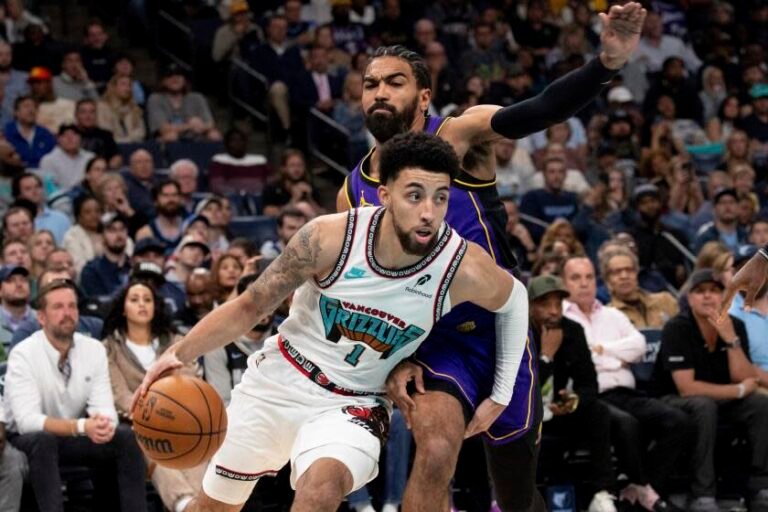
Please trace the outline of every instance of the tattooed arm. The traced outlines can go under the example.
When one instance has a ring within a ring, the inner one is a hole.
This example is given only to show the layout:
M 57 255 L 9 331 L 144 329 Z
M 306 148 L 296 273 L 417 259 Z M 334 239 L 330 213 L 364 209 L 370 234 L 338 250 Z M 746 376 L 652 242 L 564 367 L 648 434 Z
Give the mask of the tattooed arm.
M 173 345 L 149 368 L 134 401 L 145 393 L 151 383 L 167 371 L 175 369 L 218 347 L 225 345 L 250 330 L 258 319 L 272 312 L 288 295 L 313 276 L 324 276 L 330 271 L 340 253 L 347 213 L 319 217 L 305 225 L 293 236 L 280 256 L 274 260 L 258 279 L 240 296 L 218 307 L 198 322 L 182 341 Z

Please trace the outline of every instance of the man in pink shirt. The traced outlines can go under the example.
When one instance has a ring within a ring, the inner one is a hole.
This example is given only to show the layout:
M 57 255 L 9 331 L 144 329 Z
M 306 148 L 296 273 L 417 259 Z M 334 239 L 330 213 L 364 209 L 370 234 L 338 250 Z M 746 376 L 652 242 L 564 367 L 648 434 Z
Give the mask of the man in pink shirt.
M 583 327 L 597 373 L 600 397 L 611 406 L 612 422 L 616 431 L 613 436 L 619 456 L 632 484 L 621 490 L 621 498 L 640 505 L 647 510 L 673 510 L 672 506 L 660 498 L 656 490 L 663 491 L 668 476 L 692 431 L 692 426 L 685 415 L 660 401 L 646 396 L 635 389 L 635 379 L 628 365 L 640 361 L 645 352 L 645 338 L 618 309 L 602 305 L 596 298 L 597 291 L 595 270 L 591 261 L 585 257 L 572 257 L 564 263 L 562 277 L 571 297 L 563 301 L 564 316 L 579 323 Z M 650 437 L 656 440 L 655 447 L 646 453 L 642 440 Z

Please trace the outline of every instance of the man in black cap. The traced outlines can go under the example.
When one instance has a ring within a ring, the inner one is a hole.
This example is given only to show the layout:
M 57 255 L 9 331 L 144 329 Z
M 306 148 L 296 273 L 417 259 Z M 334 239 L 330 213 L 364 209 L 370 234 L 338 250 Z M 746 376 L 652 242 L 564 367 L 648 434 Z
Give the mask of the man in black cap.
M 748 243 L 748 230 L 738 224 L 738 194 L 734 188 L 722 188 L 716 192 L 713 199 L 714 209 L 714 221 L 704 225 L 699 229 L 693 246 L 694 252 L 698 253 L 707 242 L 714 241 L 719 241 L 726 245 L 733 253 L 740 246 Z
M 120 288 L 127 282 L 131 268 L 126 248 L 128 237 L 127 223 L 123 217 L 115 213 L 107 213 L 102 218 L 104 245 L 104 254 L 88 262 L 81 272 L 81 289 L 89 297 L 103 303 L 108 302 Z
M 5 333 L 13 334 L 22 323 L 35 317 L 35 312 L 30 306 L 30 291 L 29 272 L 25 267 L 14 265 L 9 265 L 0 268 L 0 327 L 3 331 L 0 337 L 6 338 Z M 7 340 L 3 339 L 4 342 L 10 342 L 10 335 Z
M 604 129 L 604 140 L 615 148 L 617 158 L 621 160 L 625 159 L 632 160 L 638 160 L 640 156 L 640 146 L 637 139 L 636 130 L 633 120 L 629 113 L 624 110 L 617 110 L 612 112 Z
M 539 379 L 545 406 L 543 431 L 545 435 L 554 434 L 580 446 L 584 444 L 590 449 L 591 479 L 594 506 L 590 505 L 590 510 L 597 510 L 600 501 L 611 500 L 609 491 L 616 485 L 611 458 L 610 425 L 610 411 L 607 405 L 597 399 L 598 389 L 596 373 L 582 327 L 576 322 L 564 317 L 562 313 L 562 299 L 570 295 L 560 278 L 550 275 L 533 278 L 528 287 L 530 306 L 530 323 L 539 356 Z M 569 390 L 569 380 L 572 384 Z
M 184 71 L 178 65 L 172 64 L 164 71 L 161 82 L 161 91 L 150 96 L 147 103 L 148 121 L 150 134 L 163 142 L 172 142 L 182 139 L 219 141 L 223 138 L 217 129 L 207 101 L 200 93 L 190 92 L 190 87 Z
M 768 511 L 768 396 L 755 392 L 759 386 L 757 375 L 748 357 L 749 341 L 744 324 L 736 318 L 726 315 L 718 322 L 718 313 L 723 297 L 723 285 L 715 278 L 711 268 L 694 271 L 689 281 L 687 296 L 690 310 L 678 315 L 668 322 L 663 331 L 660 351 L 655 366 L 654 382 L 663 401 L 685 411 L 694 422 L 697 430 L 695 449 L 692 462 L 694 475 L 691 490 L 694 499 L 688 510 L 711 512 L 719 510 L 715 501 L 716 483 L 714 455 L 718 418 L 745 425 L 749 433 L 752 457 L 749 487 L 753 494 L 750 510 Z
M 687 248 L 688 240 L 683 233 L 665 225 L 662 219 L 662 213 L 663 207 L 659 190 L 654 184 L 645 184 L 636 187 L 632 197 L 632 205 L 636 214 L 629 210 L 625 211 L 625 217 L 629 217 L 626 221 L 629 225 L 628 231 L 633 237 L 636 243 L 640 267 L 646 269 L 656 269 L 662 274 L 669 284 L 678 287 L 686 280 L 686 256 L 684 252 Z

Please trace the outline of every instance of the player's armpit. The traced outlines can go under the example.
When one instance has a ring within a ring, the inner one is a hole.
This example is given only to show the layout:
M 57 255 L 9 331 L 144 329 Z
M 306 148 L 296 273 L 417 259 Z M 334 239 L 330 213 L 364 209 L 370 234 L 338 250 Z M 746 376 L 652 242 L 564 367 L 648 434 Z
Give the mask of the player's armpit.
M 491 118 L 502 107 L 495 105 L 478 105 L 468 109 L 460 116 L 449 120 L 440 131 L 440 137 L 450 142 L 460 159 L 464 157 L 471 146 L 495 142 L 504 138 L 491 128 Z
M 350 177 L 346 177 L 344 182 L 342 186 L 339 190 L 337 194 L 336 203 L 336 211 L 340 213 L 345 211 L 356 206 L 352 204 L 349 199 L 347 187 L 349 186 L 348 181 Z
M 467 254 L 462 261 L 450 289 L 450 295 L 452 307 L 462 302 L 470 302 L 490 311 L 494 311 L 504 306 L 508 299 L 515 283 L 513 277 L 507 272 L 498 266 L 486 252 L 477 244 L 469 242 Z

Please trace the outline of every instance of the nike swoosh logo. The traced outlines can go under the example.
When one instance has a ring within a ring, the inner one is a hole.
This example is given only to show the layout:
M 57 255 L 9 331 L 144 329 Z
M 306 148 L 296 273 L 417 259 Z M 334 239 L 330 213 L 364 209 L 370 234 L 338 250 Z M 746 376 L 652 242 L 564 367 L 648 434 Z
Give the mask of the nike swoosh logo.
M 361 273 L 350 271 L 349 271 L 344 274 L 344 278 L 349 279 L 353 279 L 362 278 L 366 277 L 365 272 Z

